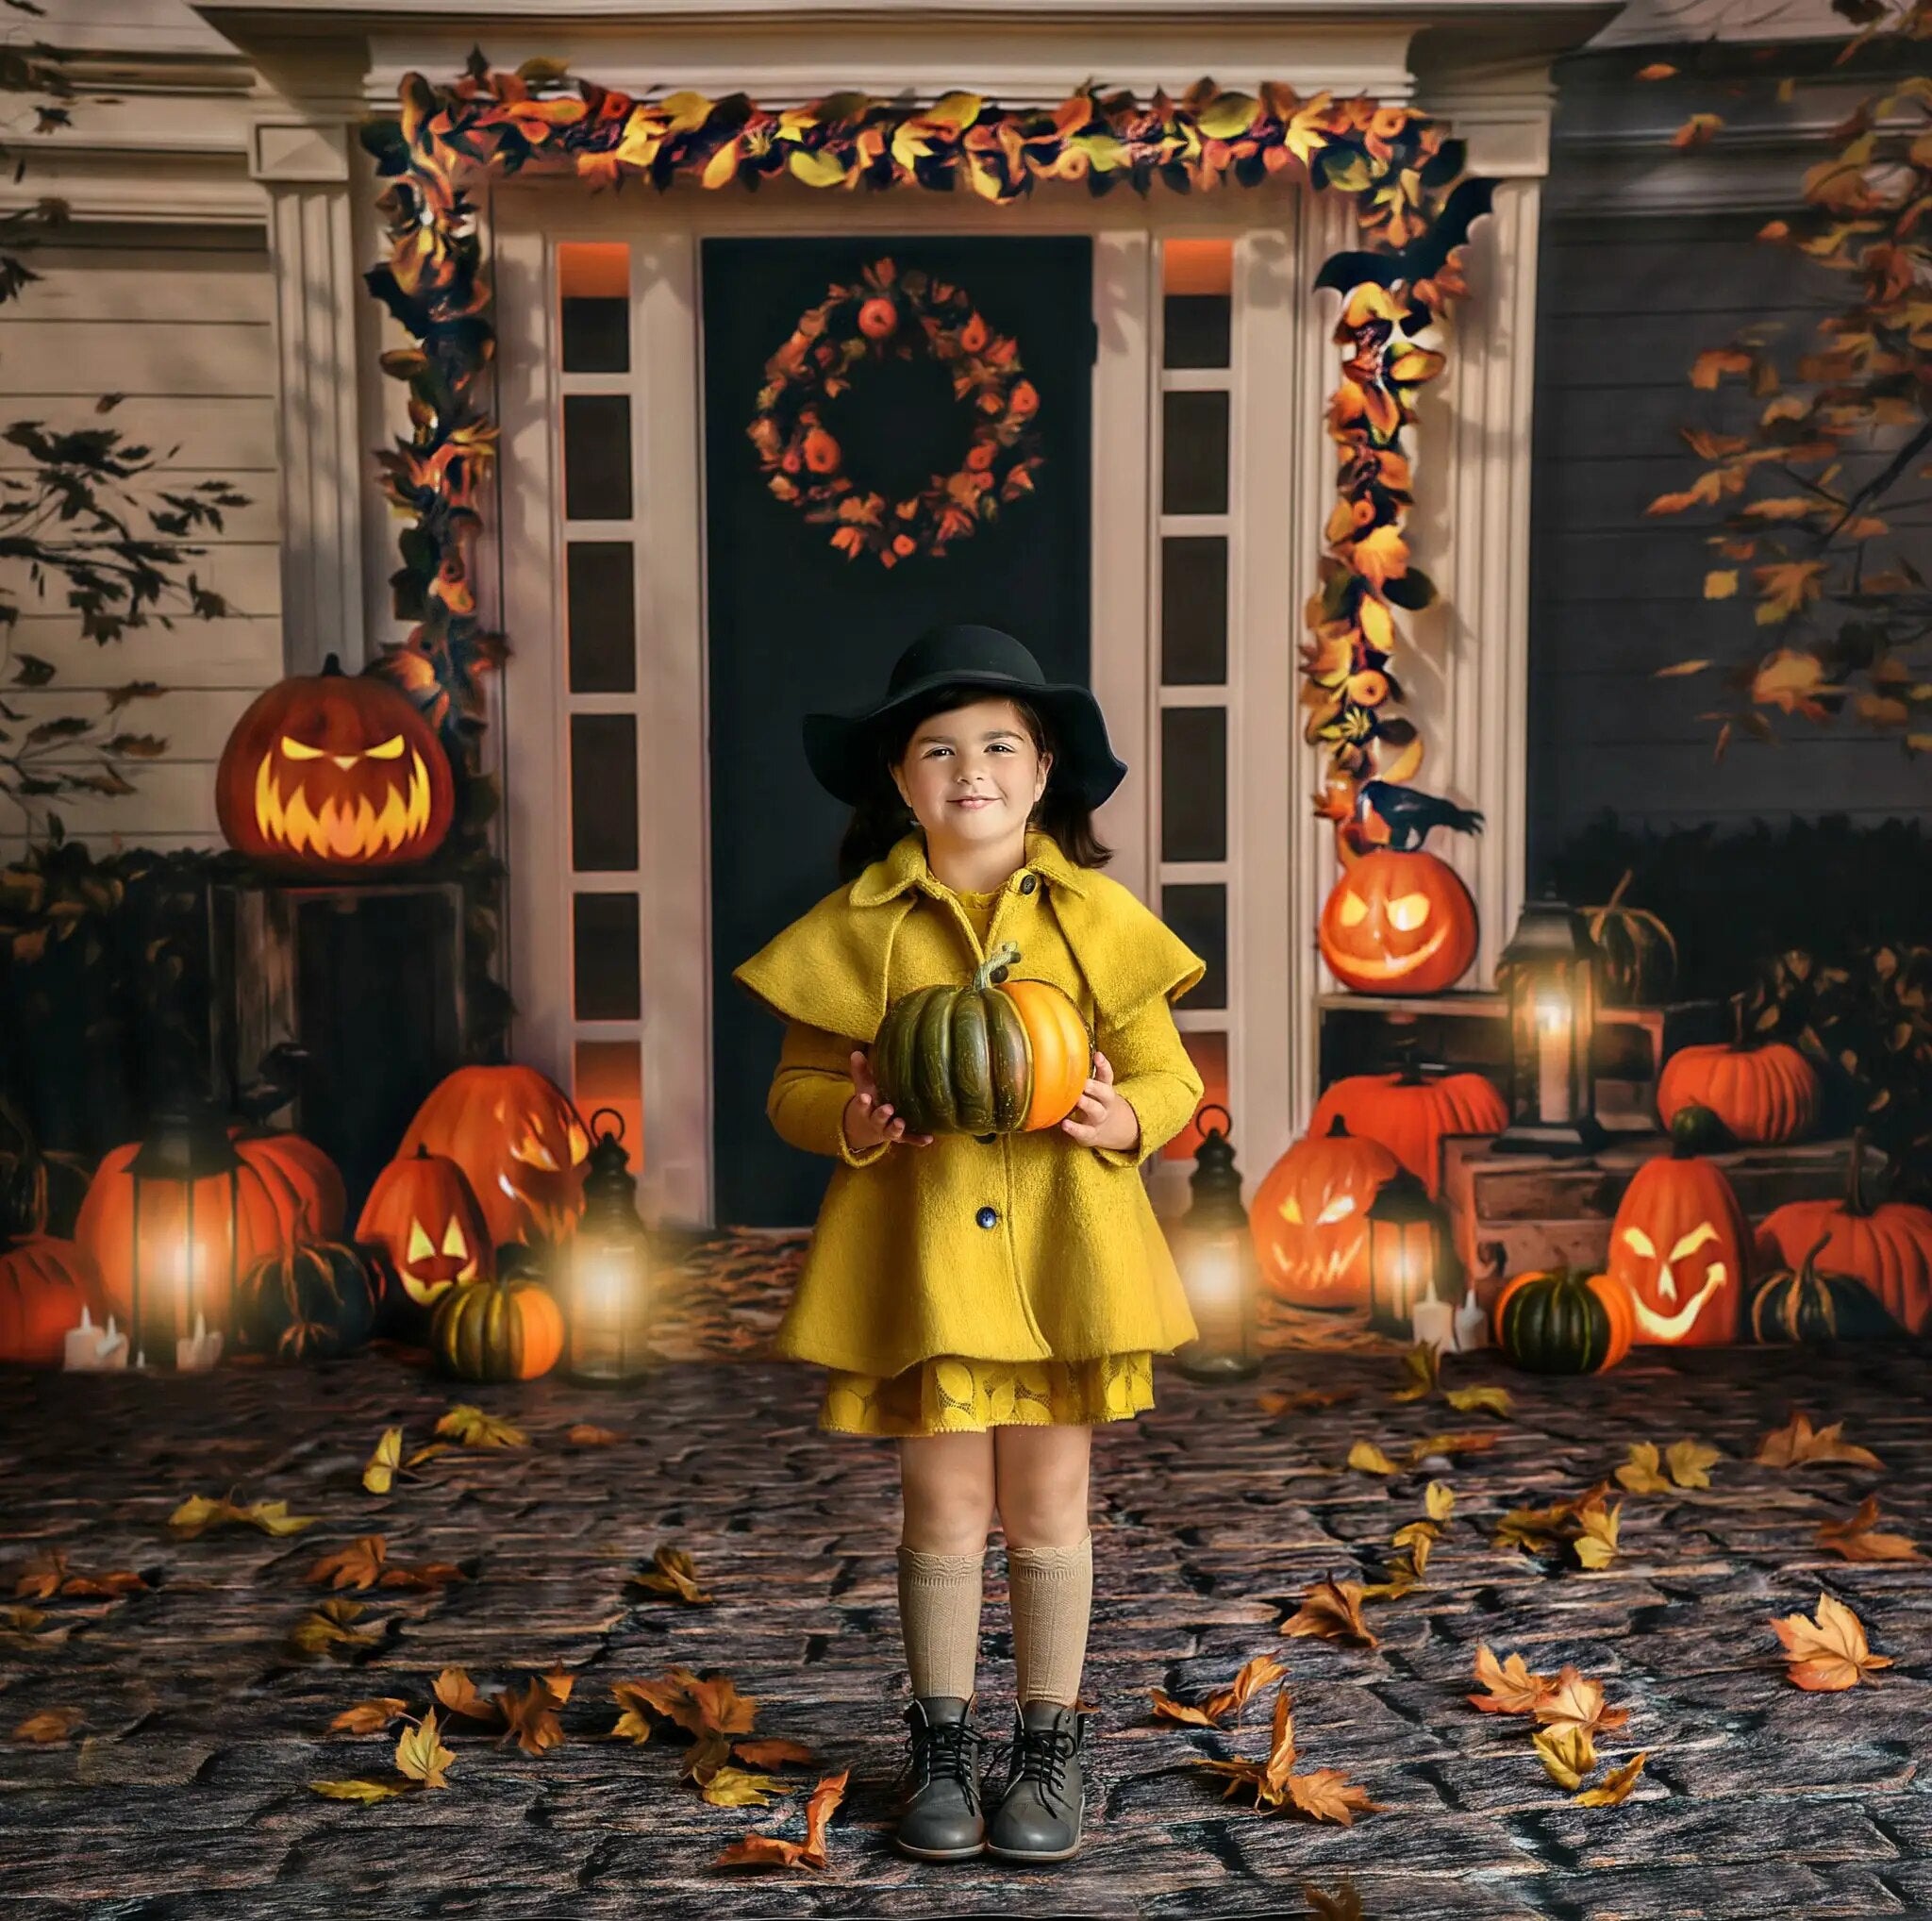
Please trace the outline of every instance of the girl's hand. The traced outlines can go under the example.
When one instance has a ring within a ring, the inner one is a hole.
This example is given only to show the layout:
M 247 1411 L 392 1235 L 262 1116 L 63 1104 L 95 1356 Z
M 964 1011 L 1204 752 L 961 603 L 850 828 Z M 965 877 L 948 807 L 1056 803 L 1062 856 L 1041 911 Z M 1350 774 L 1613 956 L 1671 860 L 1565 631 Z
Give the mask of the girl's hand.
M 866 1049 L 853 1048 L 850 1058 L 855 1093 L 844 1109 L 843 1125 L 847 1142 L 858 1151 L 887 1142 L 902 1142 L 912 1144 L 930 1144 L 934 1138 L 931 1134 L 908 1134 L 904 1119 L 895 1114 L 890 1103 L 880 1101 Z
M 1139 1114 L 1115 1089 L 1113 1071 L 1104 1053 L 1095 1048 L 1093 1076 L 1087 1080 L 1081 1097 L 1060 1126 L 1072 1137 L 1086 1145 L 1129 1151 L 1138 1145 L 1141 1131 Z

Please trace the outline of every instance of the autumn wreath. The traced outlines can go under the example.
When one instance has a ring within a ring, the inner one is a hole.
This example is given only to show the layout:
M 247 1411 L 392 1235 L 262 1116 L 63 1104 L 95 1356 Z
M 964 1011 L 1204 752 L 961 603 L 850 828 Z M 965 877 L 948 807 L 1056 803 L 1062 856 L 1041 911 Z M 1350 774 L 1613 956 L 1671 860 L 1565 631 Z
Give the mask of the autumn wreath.
M 951 542 L 997 518 L 1000 507 L 1033 490 L 1032 473 L 1043 460 L 1036 427 L 1039 393 L 1024 375 L 1015 341 L 991 329 L 963 289 L 914 267 L 899 275 L 891 259 L 880 259 L 864 267 L 858 282 L 831 285 L 824 299 L 803 314 L 785 343 L 768 359 L 755 414 L 747 429 L 774 497 L 802 510 L 808 521 L 835 526 L 830 543 L 851 559 L 871 551 L 887 568 L 917 553 L 942 554 Z M 824 420 L 824 404 L 847 392 L 863 365 L 924 351 L 949 375 L 956 399 L 971 404 L 972 423 L 961 465 L 904 498 L 892 499 L 845 472 L 843 449 Z

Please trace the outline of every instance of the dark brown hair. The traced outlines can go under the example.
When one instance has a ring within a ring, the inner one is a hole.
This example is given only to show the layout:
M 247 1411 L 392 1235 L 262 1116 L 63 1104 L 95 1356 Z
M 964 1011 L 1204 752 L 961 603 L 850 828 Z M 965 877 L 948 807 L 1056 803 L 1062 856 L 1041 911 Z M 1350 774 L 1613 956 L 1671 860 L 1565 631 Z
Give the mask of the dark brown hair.
M 982 686 L 963 684 L 940 686 L 912 700 L 874 731 L 872 777 L 864 799 L 854 810 L 841 842 L 838 859 L 840 880 L 849 883 L 874 861 L 884 857 L 907 832 L 919 826 L 914 812 L 902 799 L 891 773 L 924 720 L 1001 693 Z M 1058 740 L 1046 717 L 1025 698 L 1008 694 L 1040 754 L 1055 756 L 1044 791 L 1029 817 L 1029 825 L 1051 835 L 1068 860 L 1084 867 L 1103 867 L 1114 851 L 1100 842 L 1093 828 L 1091 807 L 1064 781 Z

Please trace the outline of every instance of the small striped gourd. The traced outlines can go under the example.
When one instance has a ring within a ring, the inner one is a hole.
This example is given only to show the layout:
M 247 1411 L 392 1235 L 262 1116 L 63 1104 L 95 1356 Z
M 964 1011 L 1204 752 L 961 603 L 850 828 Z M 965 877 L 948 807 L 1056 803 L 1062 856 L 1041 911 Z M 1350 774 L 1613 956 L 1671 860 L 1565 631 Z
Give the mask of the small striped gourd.
M 1603 1371 L 1620 1361 L 1629 1351 L 1636 1330 L 1634 1299 L 1625 1284 L 1610 1276 L 1560 1268 L 1519 1275 L 1508 1280 L 1495 1301 L 1492 1319 L 1496 1344 L 1512 1362 L 1532 1372 L 1577 1375 Z

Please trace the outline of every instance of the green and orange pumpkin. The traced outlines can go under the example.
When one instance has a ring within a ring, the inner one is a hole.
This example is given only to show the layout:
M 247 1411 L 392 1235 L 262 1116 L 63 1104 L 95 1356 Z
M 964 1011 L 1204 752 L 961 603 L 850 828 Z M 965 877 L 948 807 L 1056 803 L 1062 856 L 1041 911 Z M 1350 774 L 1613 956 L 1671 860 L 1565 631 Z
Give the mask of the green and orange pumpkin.
M 1580 1375 L 1606 1371 L 1628 1354 L 1636 1332 L 1634 1303 L 1628 1288 L 1609 1275 L 1560 1268 L 1523 1273 L 1508 1279 L 1492 1306 L 1492 1328 L 1497 1345 L 1509 1361 L 1527 1371 L 1561 1375 Z
M 1827 1233 L 1811 1247 L 1796 1269 L 1779 1271 L 1765 1277 L 1753 1295 L 1750 1312 L 1751 1333 L 1757 1342 L 1824 1345 L 1841 1340 L 1879 1339 L 1901 1332 L 1897 1323 L 1872 1291 L 1857 1277 L 1821 1270 L 1816 1262 L 1830 1242 Z
M 531 1378 L 548 1373 L 561 1356 L 566 1330 L 561 1311 L 551 1292 L 532 1275 L 513 1274 L 450 1289 L 438 1306 L 432 1322 L 431 1348 L 444 1370 L 458 1378 L 479 1381 L 503 1381 Z

